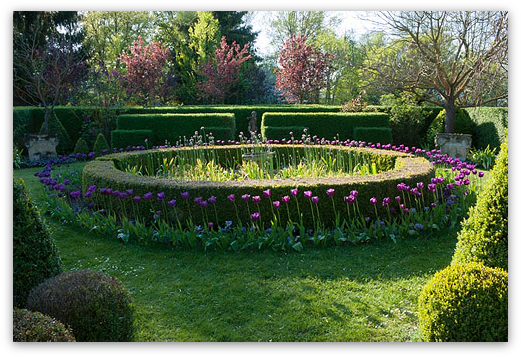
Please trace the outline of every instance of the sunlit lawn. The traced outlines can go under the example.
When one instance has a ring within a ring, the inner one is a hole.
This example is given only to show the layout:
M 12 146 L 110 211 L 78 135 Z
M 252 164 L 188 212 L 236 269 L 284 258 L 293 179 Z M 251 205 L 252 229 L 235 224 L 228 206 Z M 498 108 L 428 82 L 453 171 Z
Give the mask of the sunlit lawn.
M 423 237 L 392 243 L 374 243 L 366 245 L 317 249 L 306 249 L 303 253 L 263 252 L 239 253 L 194 251 L 156 246 L 143 247 L 132 244 L 126 245 L 114 237 L 104 237 L 80 228 L 67 226 L 47 217 L 66 270 L 89 269 L 99 270 L 119 278 L 129 290 L 135 301 L 139 341 L 420 341 L 417 314 L 417 300 L 422 287 L 433 274 L 449 264 L 456 242 L 457 230 L 446 230 L 435 236 Z M 15 170 L 15 177 L 23 177 L 29 190 L 40 204 L 45 198 L 33 173 L 40 169 Z

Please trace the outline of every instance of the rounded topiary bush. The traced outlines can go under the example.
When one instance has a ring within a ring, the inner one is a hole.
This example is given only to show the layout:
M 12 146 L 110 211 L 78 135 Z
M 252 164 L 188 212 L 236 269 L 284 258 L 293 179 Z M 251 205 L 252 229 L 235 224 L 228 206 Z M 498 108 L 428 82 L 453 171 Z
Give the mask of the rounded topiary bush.
M 31 289 L 48 278 L 58 275 L 62 272 L 62 263 L 58 251 L 50 234 L 49 230 L 42 220 L 39 211 L 32 201 L 26 191 L 25 185 L 23 179 L 13 180 L 13 306 L 21 308 L 25 307 L 28 295 Z
M 75 339 L 70 328 L 68 328 L 62 323 L 53 318 L 37 312 L 33 312 L 26 309 L 21 309 L 15 308 L 13 314 L 13 342 L 75 342 Z
M 501 150 L 486 187 L 478 197 L 476 205 L 470 209 L 469 217 L 462 223 L 462 228 L 458 235 L 458 241 L 452 263 L 479 262 L 491 267 L 499 267 L 508 271 L 508 136 L 502 145 Z
M 114 342 L 131 341 L 134 333 L 134 308 L 131 296 L 120 281 L 103 273 L 89 270 L 65 272 L 42 283 L 33 289 L 29 295 L 27 304 L 29 309 L 51 316 L 70 326 L 77 341 L 85 341 L 96 342 L 109 341 Z
M 432 279 L 425 286 L 419 298 L 419 321 L 423 339 L 427 341 L 477 342 L 482 341 L 494 341 L 499 342 L 508 340 L 508 273 L 501 269 L 488 267 L 477 263 L 468 263 L 452 265 L 436 273 Z
M 75 153 L 89 154 L 89 148 L 87 143 L 83 138 L 79 138 L 77 142 L 73 151 Z
M 107 141 L 105 137 L 102 133 L 99 133 L 93 146 L 93 152 L 94 152 L 98 155 L 102 154 L 104 150 L 108 150 L 110 149 Z

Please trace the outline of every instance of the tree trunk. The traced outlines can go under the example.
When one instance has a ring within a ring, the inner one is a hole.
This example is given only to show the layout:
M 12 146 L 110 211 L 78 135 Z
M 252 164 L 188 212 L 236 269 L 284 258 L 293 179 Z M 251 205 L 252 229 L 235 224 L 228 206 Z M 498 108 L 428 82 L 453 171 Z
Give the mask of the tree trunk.
M 449 98 L 445 100 L 445 109 L 446 113 L 445 126 L 445 132 L 448 133 L 454 133 L 455 131 L 455 121 L 456 111 L 455 102 L 454 98 Z
M 50 109 L 47 107 L 45 107 L 44 114 L 44 134 L 48 135 L 49 133 L 49 121 Z

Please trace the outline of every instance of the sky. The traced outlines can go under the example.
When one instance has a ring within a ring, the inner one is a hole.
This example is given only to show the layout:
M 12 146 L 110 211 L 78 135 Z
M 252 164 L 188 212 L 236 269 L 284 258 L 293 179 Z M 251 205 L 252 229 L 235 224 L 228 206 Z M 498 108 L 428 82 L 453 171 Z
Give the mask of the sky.
M 356 37 L 358 37 L 374 28 L 370 22 L 360 19 L 360 17 L 366 15 L 367 11 L 330 11 L 330 13 L 338 16 L 342 21 L 337 30 L 337 35 L 341 35 L 352 30 Z M 255 13 L 252 23 L 253 32 L 259 32 L 255 44 L 258 54 L 263 57 L 273 51 L 270 45 L 270 38 L 266 30 L 269 24 L 266 18 L 267 11 L 260 11 Z

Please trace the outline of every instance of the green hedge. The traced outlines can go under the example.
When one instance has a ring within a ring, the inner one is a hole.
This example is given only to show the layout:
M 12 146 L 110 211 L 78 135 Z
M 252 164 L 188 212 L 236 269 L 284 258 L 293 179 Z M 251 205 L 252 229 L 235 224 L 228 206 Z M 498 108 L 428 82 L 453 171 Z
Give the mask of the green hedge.
M 272 216 L 271 201 L 280 200 L 283 196 L 290 195 L 290 189 L 298 187 L 299 192 L 298 199 L 305 221 L 311 222 L 312 218 L 308 200 L 303 195 L 304 191 L 310 190 L 320 199 L 320 216 L 323 223 L 327 225 L 333 222 L 334 212 L 330 197 L 326 193 L 326 189 L 335 188 L 335 206 L 338 213 L 347 214 L 343 197 L 349 196 L 351 190 L 359 191 L 358 199 L 361 212 L 368 216 L 374 216 L 374 207 L 369 202 L 370 197 L 394 197 L 397 192 L 396 185 L 402 182 L 414 185 L 418 182 L 429 182 L 435 172 L 428 160 L 404 154 L 370 149 L 329 146 L 340 154 L 352 152 L 360 153 L 370 156 L 382 167 L 393 170 L 370 176 L 360 176 L 356 175 L 333 178 L 308 178 L 295 180 L 250 180 L 225 182 L 179 181 L 134 175 L 120 170 L 128 165 L 144 167 L 161 164 L 163 158 L 173 157 L 178 149 L 162 149 L 139 152 L 114 154 L 92 161 L 85 166 L 83 173 L 83 187 L 86 192 L 88 186 L 96 185 L 101 188 L 123 191 L 132 188 L 133 194 L 142 197 L 145 193 L 153 192 L 153 200 L 139 203 L 140 218 L 151 217 L 150 211 L 160 210 L 171 218 L 178 216 L 182 221 L 192 215 L 195 223 L 200 224 L 202 211 L 193 201 L 196 196 L 205 199 L 215 195 L 217 201 L 216 205 L 218 218 L 221 223 L 227 220 L 236 221 L 235 206 L 226 199 L 231 194 L 235 195 L 238 212 L 242 222 L 249 222 L 247 205 L 239 198 L 244 194 L 261 196 L 260 209 L 261 215 Z M 132 212 L 137 208 L 131 199 L 122 199 L 97 194 L 95 200 L 98 204 L 103 201 L 103 208 L 111 207 L 118 212 Z M 241 154 L 241 146 L 227 146 L 211 149 L 218 151 L 218 155 L 232 160 Z M 293 222 L 297 219 L 295 198 L 289 202 Z M 285 223 L 288 218 L 286 209 L 282 203 L 280 211 L 281 219 Z M 156 194 L 160 192 L 166 193 L 164 203 L 157 202 Z M 167 207 L 166 202 L 172 199 L 177 200 L 176 209 Z M 182 192 L 188 192 L 191 200 L 187 203 L 181 199 Z M 263 190 L 271 188 L 271 200 L 263 195 Z M 285 150 L 292 150 L 293 147 L 302 149 L 302 146 L 287 145 Z M 250 203 L 251 212 L 257 211 L 257 205 Z M 213 207 L 209 207 L 209 216 L 214 217 Z M 381 215 L 385 213 L 379 204 L 377 209 L 382 209 Z M 272 145 L 276 149 L 283 145 Z
M 111 132 L 111 147 L 121 148 L 125 148 L 128 146 L 145 146 L 148 144 L 144 141 L 146 140 L 151 146 L 154 141 L 154 134 L 152 130 L 115 130 Z
M 340 140 L 353 139 L 354 131 L 354 127 L 389 127 L 389 116 L 384 113 L 277 113 L 265 113 L 262 117 L 261 128 L 261 132 L 264 138 L 271 139 L 281 139 L 284 137 L 277 137 L 281 131 L 280 127 L 288 127 L 303 126 L 308 128 L 308 134 L 312 136 L 316 135 L 318 138 L 333 139 L 339 137 Z M 277 128 L 272 132 L 271 127 Z
M 457 109 L 455 116 L 455 133 L 466 134 L 472 135 L 472 145 L 474 145 L 475 139 L 474 131 L 474 127 L 472 121 L 470 117 L 466 111 L 462 109 Z M 435 137 L 437 133 L 445 133 L 445 124 L 446 114 L 445 110 L 441 110 L 429 127 L 427 131 L 427 143 L 434 146 Z
M 391 128 L 379 127 L 355 127 L 353 133 L 353 139 L 359 141 L 363 141 L 375 143 L 388 144 L 392 144 L 393 141 L 393 137 Z
M 74 336 L 70 327 L 66 327 L 63 323 L 49 316 L 37 312 L 33 312 L 26 309 L 22 309 L 14 308 L 13 315 L 13 342 L 75 342 Z
M 204 134 L 209 135 L 212 128 L 221 128 L 217 133 L 212 132 L 216 139 L 227 140 L 234 139 L 235 129 L 235 121 L 234 114 L 229 113 L 217 114 L 204 114 L 199 113 L 195 114 L 130 114 L 120 115 L 117 119 L 117 130 L 151 130 L 154 134 L 154 145 L 164 145 L 167 140 L 172 145 L 181 140 L 181 144 L 184 137 L 189 138 L 193 136 L 195 132 L 204 135 L 200 127 L 205 127 Z
M 500 107 L 477 107 L 475 108 L 467 108 L 463 109 L 468 114 L 474 125 L 474 133 L 475 141 L 472 145 L 479 149 L 484 149 L 489 145 L 491 149 L 494 148 L 499 148 L 506 137 L 506 132 L 508 128 L 508 108 Z

